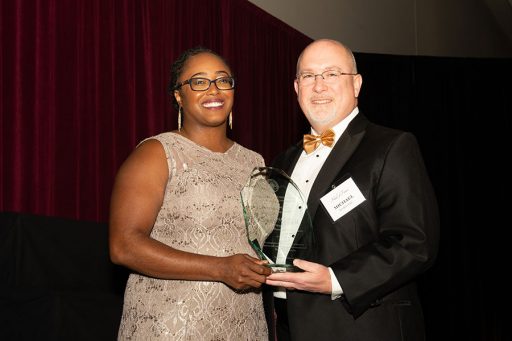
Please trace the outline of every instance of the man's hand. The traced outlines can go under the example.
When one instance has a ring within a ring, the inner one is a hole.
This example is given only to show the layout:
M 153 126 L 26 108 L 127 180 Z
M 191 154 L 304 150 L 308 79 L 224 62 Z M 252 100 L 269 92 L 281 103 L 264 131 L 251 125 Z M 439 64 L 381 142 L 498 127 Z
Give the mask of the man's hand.
M 279 286 L 284 287 L 290 290 L 295 290 L 293 289 L 326 294 L 331 294 L 332 290 L 331 279 L 328 267 L 323 265 L 298 259 L 294 259 L 293 263 L 295 266 L 305 271 L 303 272 L 294 272 L 274 273 L 267 277 L 266 284 L 274 286 Z

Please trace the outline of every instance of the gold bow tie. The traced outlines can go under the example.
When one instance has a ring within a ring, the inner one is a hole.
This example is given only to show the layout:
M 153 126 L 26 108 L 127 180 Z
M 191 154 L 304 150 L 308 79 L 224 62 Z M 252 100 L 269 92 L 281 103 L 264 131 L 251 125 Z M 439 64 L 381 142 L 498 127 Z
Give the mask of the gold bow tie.
M 321 143 L 328 147 L 332 147 L 334 143 L 334 138 L 335 134 L 332 129 L 329 129 L 325 131 L 320 135 L 305 134 L 303 140 L 303 147 L 307 154 L 309 154 L 318 148 Z

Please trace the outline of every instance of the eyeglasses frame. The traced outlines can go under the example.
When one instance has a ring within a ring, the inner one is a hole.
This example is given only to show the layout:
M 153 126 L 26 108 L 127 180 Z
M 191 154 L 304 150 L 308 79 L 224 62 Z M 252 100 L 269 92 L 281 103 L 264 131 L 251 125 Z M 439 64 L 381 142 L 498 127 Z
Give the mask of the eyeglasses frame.
M 180 83 L 175 86 L 174 90 L 178 90 L 180 88 L 184 85 L 188 84 L 189 85 L 191 90 L 194 91 L 208 91 L 211 86 L 212 83 L 214 83 L 216 87 L 219 91 L 229 90 L 233 90 L 235 87 L 235 78 L 231 76 L 224 76 L 212 80 L 202 77 L 193 77 L 184 81 Z M 207 88 L 203 90 L 194 90 L 190 82 L 195 79 L 199 79 L 207 81 L 209 81 L 209 84 Z M 231 79 L 233 84 L 231 88 L 229 89 L 220 89 L 218 85 L 217 86 L 217 81 L 221 80 L 222 79 L 227 79 Z
M 310 84 L 314 84 L 315 81 L 316 83 L 317 76 L 320 76 L 321 77 L 323 81 L 325 81 L 325 77 L 323 75 L 324 73 L 329 72 L 334 72 L 332 71 L 339 73 L 339 76 L 347 75 L 354 76 L 359 74 L 357 73 L 347 73 L 337 70 L 326 70 L 321 73 L 317 74 L 306 72 L 305 73 L 308 74 L 312 74 L 314 77 L 314 81 Z M 300 83 L 300 76 L 304 74 L 304 73 L 299 73 L 299 74 L 296 75 L 296 80 L 299 85 Z

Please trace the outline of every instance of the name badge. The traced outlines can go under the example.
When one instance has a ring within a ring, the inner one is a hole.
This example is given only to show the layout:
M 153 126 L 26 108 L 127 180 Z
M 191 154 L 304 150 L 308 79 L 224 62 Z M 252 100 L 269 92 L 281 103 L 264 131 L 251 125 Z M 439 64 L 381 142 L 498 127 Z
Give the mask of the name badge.
M 322 204 L 330 215 L 333 221 L 337 220 L 366 200 L 364 196 L 351 177 L 337 187 L 328 193 L 320 199 Z

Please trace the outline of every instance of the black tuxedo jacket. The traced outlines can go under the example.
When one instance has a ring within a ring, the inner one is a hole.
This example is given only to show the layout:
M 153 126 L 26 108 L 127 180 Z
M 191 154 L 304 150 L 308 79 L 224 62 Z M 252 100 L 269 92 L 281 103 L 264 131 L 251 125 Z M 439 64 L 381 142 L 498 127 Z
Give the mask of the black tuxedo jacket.
M 292 340 L 346 340 L 351 341 L 424 340 L 423 316 L 414 281 L 416 277 L 425 271 L 433 262 L 438 249 L 439 223 L 436 199 L 415 138 L 412 134 L 376 125 L 369 122 L 360 112 L 349 125 L 332 150 L 313 185 L 308 200 L 308 207 L 313 223 L 315 244 L 313 252 L 309 260 L 332 268 L 344 292 L 343 298 L 334 300 L 328 295 L 297 291 L 287 291 L 287 300 L 289 322 Z M 352 178 L 364 196 L 366 200 L 334 222 L 321 203 L 319 199 L 348 178 Z M 297 144 L 287 150 L 277 158 L 273 165 L 291 175 L 302 150 L 302 144 Z M 267 308 L 272 310 L 272 300 L 267 296 Z

